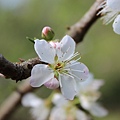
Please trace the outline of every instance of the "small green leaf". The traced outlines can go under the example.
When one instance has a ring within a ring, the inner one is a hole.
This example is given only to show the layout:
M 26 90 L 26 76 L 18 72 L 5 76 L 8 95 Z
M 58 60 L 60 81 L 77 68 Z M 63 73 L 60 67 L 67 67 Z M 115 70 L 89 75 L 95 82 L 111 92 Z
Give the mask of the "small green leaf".
M 26 38 L 26 39 L 33 43 L 35 43 L 33 38 L 27 37 Z

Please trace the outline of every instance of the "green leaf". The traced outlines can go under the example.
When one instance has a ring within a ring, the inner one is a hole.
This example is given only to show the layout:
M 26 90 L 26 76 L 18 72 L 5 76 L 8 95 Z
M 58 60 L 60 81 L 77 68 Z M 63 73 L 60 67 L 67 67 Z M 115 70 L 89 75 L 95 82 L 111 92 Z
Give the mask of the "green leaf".
M 26 39 L 33 43 L 35 43 L 33 38 L 27 37 L 26 38 Z

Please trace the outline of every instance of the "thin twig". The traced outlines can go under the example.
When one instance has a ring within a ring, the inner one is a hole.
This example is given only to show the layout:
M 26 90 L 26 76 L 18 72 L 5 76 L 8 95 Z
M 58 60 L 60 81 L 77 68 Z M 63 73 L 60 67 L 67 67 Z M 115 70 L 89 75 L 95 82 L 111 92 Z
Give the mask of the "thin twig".
M 81 20 L 79 21 L 70 27 L 68 27 L 68 33 L 76 42 L 77 43 L 81 42 L 89 29 L 93 24 L 94 22 L 95 24 L 95 21 L 101 16 L 97 15 L 97 14 L 99 10 L 98 7 L 104 0 L 96 0 L 96 1 L 91 7 L 88 11 L 82 18 L 83 19 L 79 19 Z

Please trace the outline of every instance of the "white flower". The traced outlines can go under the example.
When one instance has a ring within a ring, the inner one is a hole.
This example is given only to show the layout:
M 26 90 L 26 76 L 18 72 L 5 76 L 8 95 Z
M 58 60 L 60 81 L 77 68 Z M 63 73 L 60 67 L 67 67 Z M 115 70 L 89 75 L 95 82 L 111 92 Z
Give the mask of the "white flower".
M 108 112 L 107 111 L 106 109 L 101 106 L 100 105 L 100 104 L 96 102 L 100 96 L 100 92 L 97 90 L 103 85 L 103 81 L 101 80 L 94 80 L 93 76 L 94 75 L 90 74 L 88 79 L 85 81 L 81 83 L 80 84 L 80 91 L 78 95 L 79 99 L 80 99 L 80 103 L 83 108 L 89 111 L 92 115 L 100 117 L 106 116 Z
M 115 33 L 120 34 L 120 15 L 118 15 L 114 21 L 113 24 L 113 29 Z
M 106 0 L 98 7 L 103 9 L 97 14 L 100 14 L 104 16 L 100 18 L 103 19 L 103 23 L 106 24 L 108 24 L 114 20 L 113 27 L 114 32 L 118 34 L 120 34 L 120 26 L 119 28 L 120 24 L 119 25 L 120 21 L 119 16 L 120 12 L 120 0 Z
M 67 100 L 60 94 L 55 94 L 52 101 L 53 101 L 54 106 L 55 105 L 52 110 L 50 114 L 50 120 L 89 120 L 89 118 L 85 113 L 80 110 L 75 106 L 71 103 L 72 102 Z
M 38 87 L 44 84 L 49 88 L 55 89 L 56 88 L 60 86 L 62 94 L 68 99 L 73 100 L 74 97 L 77 93 L 77 83 L 86 79 L 88 75 L 89 71 L 88 69 L 83 63 L 77 62 L 80 59 L 75 60 L 71 60 L 78 55 L 79 55 L 78 53 L 74 53 L 75 51 L 75 43 L 73 39 L 69 36 L 67 35 L 60 41 L 62 42 L 50 43 L 49 43 L 44 40 L 35 40 L 35 44 L 34 47 L 36 52 L 41 60 L 42 61 L 46 63 L 47 63 L 47 65 L 43 64 L 38 64 L 34 66 L 31 72 L 30 84 L 34 87 Z M 56 82 L 57 79 L 58 82 Z M 55 81 L 55 84 L 54 82 Z
M 103 20 L 104 24 L 107 24 L 114 20 L 120 12 L 120 6 L 119 2 L 120 2 L 119 0 L 106 0 L 98 7 L 102 9 L 98 14 L 102 14 L 103 16 L 102 18 L 104 21 Z M 117 3 L 117 7 L 116 5 Z
M 107 0 L 106 2 L 107 6 L 108 6 L 112 9 L 118 11 L 120 11 L 120 0 Z
M 49 114 L 49 110 L 50 111 L 48 107 L 46 106 L 44 101 L 33 94 L 31 93 L 27 93 L 29 94 L 25 94 L 23 97 L 21 102 L 23 106 L 27 107 L 31 107 L 30 112 L 34 119 L 37 120 L 46 120 Z

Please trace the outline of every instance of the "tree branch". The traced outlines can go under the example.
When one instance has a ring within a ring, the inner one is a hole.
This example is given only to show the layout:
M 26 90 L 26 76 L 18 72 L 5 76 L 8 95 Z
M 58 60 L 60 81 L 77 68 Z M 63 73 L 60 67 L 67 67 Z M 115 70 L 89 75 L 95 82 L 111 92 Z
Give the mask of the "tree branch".
M 77 43 L 81 42 L 83 39 L 85 35 L 89 29 L 93 24 L 94 22 L 95 24 L 95 21 L 101 16 L 98 15 L 97 17 L 98 10 L 99 12 L 98 6 L 105 0 L 96 0 L 95 2 L 88 11 L 82 18 L 83 19 L 79 19 L 81 20 L 79 21 L 70 27 L 68 27 L 68 33 L 76 42 Z
M 27 61 L 16 63 L 12 63 L 7 60 L 0 54 L 0 73 L 1 73 L 7 78 L 11 78 L 12 80 L 16 80 L 16 82 L 20 80 L 22 80 L 28 78 L 31 74 L 31 69 L 32 69 L 34 65 L 38 64 L 42 64 L 44 62 L 41 62 L 39 58 L 34 58 L 30 59 Z
M 12 80 L 16 80 L 16 82 L 27 78 L 31 75 L 31 69 L 32 69 L 34 65 L 39 64 L 43 64 L 40 60 L 39 58 L 33 58 L 28 60 L 28 61 L 17 63 L 12 63 L 7 60 L 0 54 L 0 73 L 1 73 L 7 78 L 11 78 Z M 96 14 L 98 11 L 98 9 L 97 9 L 99 5 L 104 1 L 102 0 L 96 0 L 95 2 L 89 10 L 83 17 L 82 19 L 75 24 L 70 27 L 69 26 L 68 34 L 74 39 L 76 43 L 78 43 L 82 41 L 85 35 L 89 29 L 95 22 L 99 17 L 100 16 L 96 16 Z
M 26 81 L 19 85 L 17 89 L 4 101 L 0 107 L 0 120 L 6 120 L 4 119 L 8 120 L 10 113 L 14 111 L 17 106 L 17 104 L 18 106 L 20 102 L 23 95 L 33 90 L 35 90 L 29 85 L 29 81 L 26 80 Z

